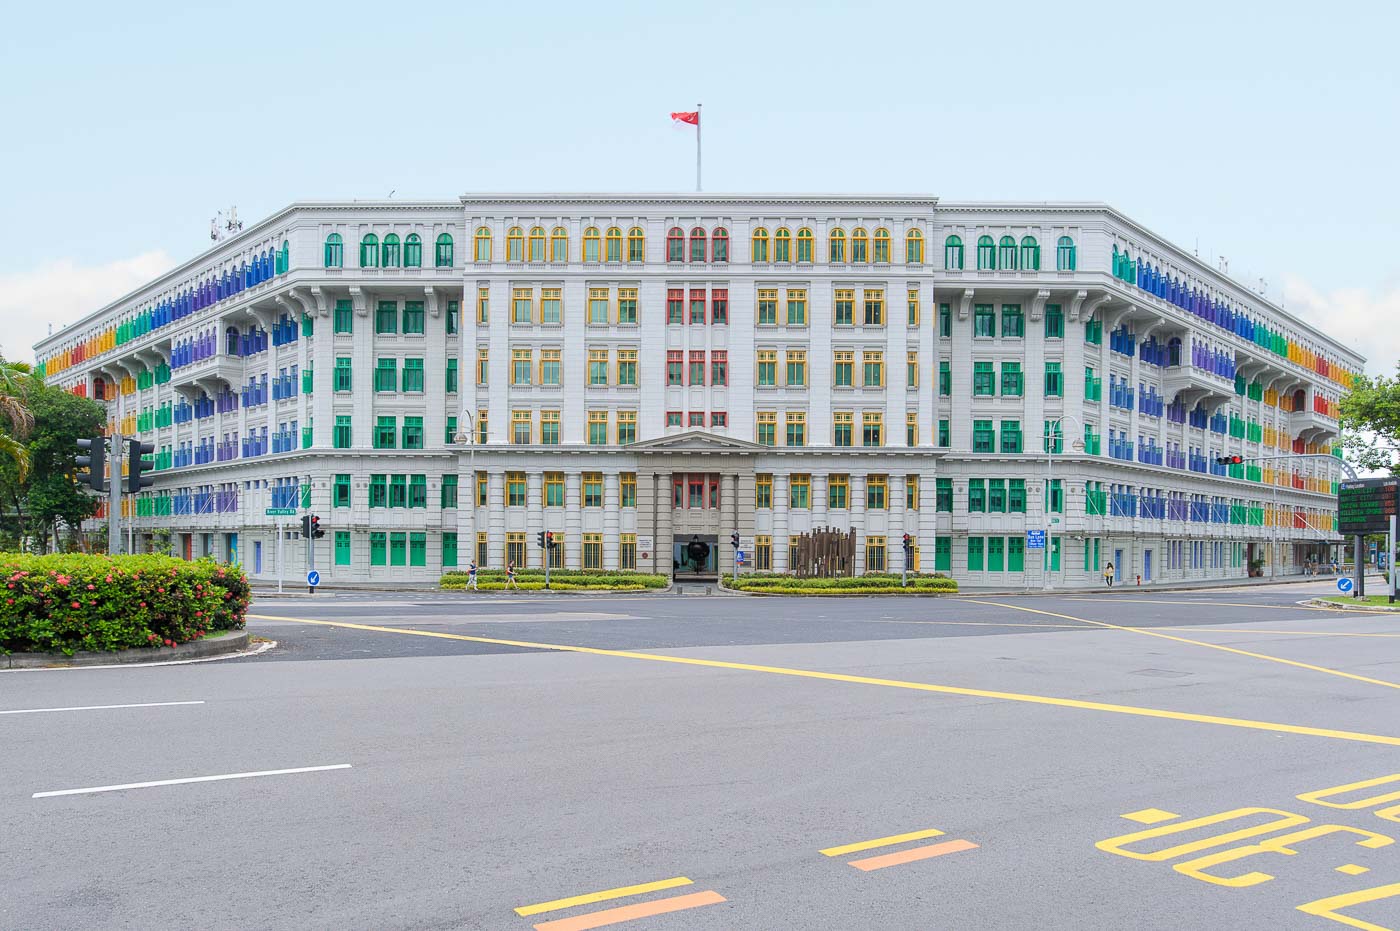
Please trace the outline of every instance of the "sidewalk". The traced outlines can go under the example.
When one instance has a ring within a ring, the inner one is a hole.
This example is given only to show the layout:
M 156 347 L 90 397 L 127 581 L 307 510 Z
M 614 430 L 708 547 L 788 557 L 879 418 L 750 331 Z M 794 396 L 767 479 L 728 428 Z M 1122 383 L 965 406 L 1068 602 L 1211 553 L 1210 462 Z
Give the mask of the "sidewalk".
M 1131 582 L 1117 583 L 1110 588 L 1098 584 L 1087 586 L 1060 586 L 1048 592 L 1041 588 L 1011 588 L 960 584 L 958 595 L 973 594 L 977 595 L 996 594 L 1014 595 L 1067 594 L 1127 595 L 1135 593 L 1177 591 L 1241 589 L 1309 583 L 1325 585 L 1328 593 L 1338 594 L 1335 584 L 1338 576 L 1324 575 L 1289 575 L 1272 578 L 1244 578 L 1190 580 L 1175 582 L 1154 582 L 1138 585 Z M 1367 590 L 1372 592 L 1372 586 L 1384 586 L 1384 580 L 1382 576 L 1367 574 L 1366 579 Z M 1308 591 L 1299 594 L 1313 594 Z

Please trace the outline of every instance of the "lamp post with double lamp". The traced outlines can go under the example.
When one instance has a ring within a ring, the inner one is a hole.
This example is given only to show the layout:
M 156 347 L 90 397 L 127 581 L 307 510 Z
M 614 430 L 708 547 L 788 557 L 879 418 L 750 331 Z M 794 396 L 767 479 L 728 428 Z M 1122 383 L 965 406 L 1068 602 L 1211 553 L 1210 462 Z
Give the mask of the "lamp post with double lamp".
M 478 489 L 474 463 L 475 446 L 478 438 L 475 418 L 472 412 L 464 408 L 461 412 L 469 427 L 467 431 L 458 430 L 454 437 L 454 441 L 467 443 L 469 450 L 469 490 L 470 512 L 472 516 L 472 528 L 475 532 L 478 503 Z M 469 544 L 472 548 L 472 559 L 476 557 L 476 543 L 474 535 Z M 549 555 L 546 554 L 546 563 Z
M 1052 573 L 1054 548 L 1054 537 L 1053 524 L 1059 519 L 1053 516 L 1053 458 L 1055 454 L 1055 438 L 1063 438 L 1063 426 L 1065 421 L 1074 421 L 1082 434 L 1083 428 L 1082 421 L 1072 415 L 1063 415 L 1047 422 L 1043 439 L 1043 445 L 1046 451 L 1046 479 L 1043 499 L 1046 518 L 1045 547 L 1043 558 L 1044 569 L 1042 586 L 1045 591 L 1053 589 L 1053 577 Z M 1072 449 L 1082 452 L 1084 448 L 1083 439 L 1076 439 L 1070 445 Z M 1062 494 L 1061 498 L 1062 514 L 1067 496 Z

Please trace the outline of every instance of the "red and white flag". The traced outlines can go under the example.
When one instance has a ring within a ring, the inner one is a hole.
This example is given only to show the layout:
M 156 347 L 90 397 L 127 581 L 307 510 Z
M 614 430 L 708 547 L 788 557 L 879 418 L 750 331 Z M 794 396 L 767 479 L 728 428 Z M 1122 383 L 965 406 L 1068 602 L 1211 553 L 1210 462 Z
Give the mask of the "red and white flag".
M 671 112 L 671 117 L 675 122 L 693 125 L 698 127 L 700 122 L 700 116 L 699 111 L 682 111 L 680 112 Z

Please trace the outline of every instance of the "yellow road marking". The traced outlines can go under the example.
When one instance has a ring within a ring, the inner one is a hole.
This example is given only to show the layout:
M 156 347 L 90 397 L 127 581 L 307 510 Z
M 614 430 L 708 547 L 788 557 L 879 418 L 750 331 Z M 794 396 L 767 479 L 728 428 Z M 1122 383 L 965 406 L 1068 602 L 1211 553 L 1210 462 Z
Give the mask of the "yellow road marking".
M 1363 682 L 1400 690 L 1400 684 L 1321 666 L 1217 644 L 1175 636 L 1144 628 L 1124 626 L 1096 620 L 1082 618 L 1026 607 L 987 601 L 973 601 L 976 603 L 1082 622 L 1110 629 L 1129 631 L 1146 635 L 1270 661 Z
M 1079 596 L 1066 598 L 1065 600 L 1099 603 L 1103 604 L 1120 603 L 1154 604 L 1169 605 L 1180 607 L 1194 605 L 1221 606 L 1252 608 L 1263 610 L 1295 610 L 1315 612 L 1340 613 L 1350 611 L 1357 613 L 1354 609 L 1341 608 L 1341 612 L 1336 609 L 1292 604 L 1286 605 L 1273 605 L 1254 603 L 1236 603 L 1196 600 L 1192 599 L 1174 600 L 1139 599 L 1118 597 L 1114 596 L 1107 601 L 1100 599 Z
M 688 877 L 676 877 L 665 880 L 617 888 L 515 908 L 515 912 L 521 916 L 527 916 L 620 898 L 648 893 L 693 884 Z
M 828 857 L 835 857 L 850 853 L 917 840 L 940 836 L 945 833 L 936 829 L 929 829 L 920 831 L 891 836 L 824 849 L 818 852 Z
M 1124 814 L 1122 818 L 1148 825 L 1159 823 L 1177 818 L 1179 815 L 1155 808 L 1150 808 Z
M 809 670 L 660 654 L 543 643 L 321 620 L 249 614 L 252 619 L 283 621 L 397 634 L 631 659 L 860 684 L 1076 709 L 1319 737 L 1400 747 L 1400 737 L 1287 724 L 1082 700 L 860 676 Z
M 1348 875 L 1356 876 L 1369 872 L 1369 868 L 1354 864 L 1346 864 L 1341 866 L 1335 867 L 1335 871 Z
M 1400 633 L 1358 632 L 1344 632 L 1290 631 L 1249 628 L 1217 629 L 1201 627 L 1160 627 L 1152 629 L 1183 632 L 1189 631 L 1206 632 L 1215 632 L 1231 634 L 1272 634 L 1307 636 L 1334 637 L 1359 637 L 1400 638 Z M 1060 625 L 1046 625 L 1058 627 Z

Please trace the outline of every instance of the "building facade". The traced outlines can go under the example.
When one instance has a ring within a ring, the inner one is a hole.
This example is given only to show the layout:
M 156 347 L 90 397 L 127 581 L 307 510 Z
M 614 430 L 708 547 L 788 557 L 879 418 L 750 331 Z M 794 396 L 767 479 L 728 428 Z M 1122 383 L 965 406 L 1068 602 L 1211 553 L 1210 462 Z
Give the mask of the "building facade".
M 255 579 L 278 577 L 276 507 L 318 513 L 326 533 L 313 552 L 326 583 L 434 579 L 446 568 L 544 565 L 536 534 L 554 533 L 553 566 L 704 575 L 733 568 L 730 533 L 740 534 L 747 571 L 790 571 L 789 550 L 802 533 L 825 527 L 856 534 L 852 572 L 901 571 L 905 533 L 915 546 L 911 569 L 945 572 L 967 584 L 1033 588 L 1098 585 L 1108 564 L 1128 584 L 1296 572 L 1335 542 L 1337 402 L 1364 361 L 1353 352 L 1103 204 L 944 204 L 931 197 L 488 194 L 440 202 L 297 203 L 40 343 L 35 349 L 45 378 L 107 405 L 111 430 L 155 444 L 156 484 L 132 505 L 138 548 L 240 561 Z M 284 573 L 295 580 L 307 566 L 303 541 L 284 539 Z

